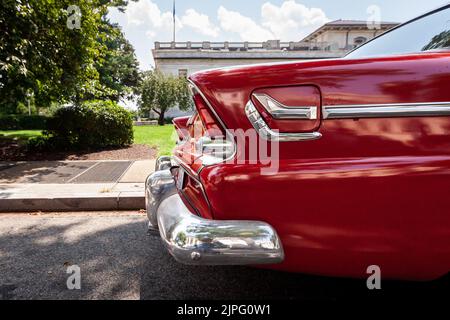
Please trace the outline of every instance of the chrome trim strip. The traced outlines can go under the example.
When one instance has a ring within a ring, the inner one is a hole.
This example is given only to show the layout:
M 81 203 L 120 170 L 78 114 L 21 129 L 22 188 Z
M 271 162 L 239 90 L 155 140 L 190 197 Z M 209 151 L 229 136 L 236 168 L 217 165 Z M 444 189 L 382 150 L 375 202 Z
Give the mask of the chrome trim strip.
M 323 106 L 323 119 L 336 119 L 359 118 L 380 118 L 403 117 L 432 116 L 450 116 L 450 102 L 429 102 L 425 103 L 416 103 L 394 104 L 378 104 L 356 105 L 343 105 Z
M 315 140 L 321 138 L 322 134 L 318 132 L 300 133 L 282 133 L 274 131 L 269 127 L 260 114 L 250 99 L 245 108 L 245 111 L 248 118 L 254 128 L 259 134 L 263 139 L 270 141 L 286 142 Z
M 267 111 L 273 118 L 278 119 L 295 119 L 316 120 L 318 116 L 317 112 L 318 106 L 287 106 L 281 103 L 270 96 L 266 94 L 255 93 L 251 95 L 262 104 Z
M 270 264 L 279 263 L 284 260 L 284 253 L 281 241 L 275 230 L 268 224 L 261 221 L 227 220 L 210 220 L 195 216 L 188 209 L 177 192 L 173 178 L 169 170 L 162 170 L 154 173 L 148 177 L 146 195 L 148 205 L 147 210 L 152 223 L 156 220 L 164 244 L 172 256 L 181 263 L 195 265 L 234 265 L 257 264 Z

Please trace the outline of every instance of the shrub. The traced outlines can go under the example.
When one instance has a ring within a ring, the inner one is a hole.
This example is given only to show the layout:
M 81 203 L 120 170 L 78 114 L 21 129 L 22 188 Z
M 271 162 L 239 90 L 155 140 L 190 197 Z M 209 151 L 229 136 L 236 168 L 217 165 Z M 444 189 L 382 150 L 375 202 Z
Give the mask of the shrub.
M 28 140 L 27 143 L 27 148 L 32 151 L 40 151 L 47 150 L 51 149 L 51 146 L 53 146 L 50 142 L 50 137 L 46 136 L 36 136 L 38 137 L 33 137 Z
M 48 135 L 41 135 L 43 136 L 38 136 L 28 139 L 27 144 L 27 150 L 36 152 L 48 151 L 59 151 L 63 150 L 70 149 L 65 140 L 61 138 Z
M 63 107 L 57 110 L 52 118 L 48 122 L 48 129 L 46 133 L 47 143 L 54 143 L 59 147 L 83 149 L 127 146 L 133 143 L 133 129 L 132 114 L 114 102 L 110 101 L 96 101 L 85 102 L 79 106 L 69 106 Z
M 47 116 L 35 115 L 0 115 L 0 130 L 44 130 L 46 127 L 49 118 Z

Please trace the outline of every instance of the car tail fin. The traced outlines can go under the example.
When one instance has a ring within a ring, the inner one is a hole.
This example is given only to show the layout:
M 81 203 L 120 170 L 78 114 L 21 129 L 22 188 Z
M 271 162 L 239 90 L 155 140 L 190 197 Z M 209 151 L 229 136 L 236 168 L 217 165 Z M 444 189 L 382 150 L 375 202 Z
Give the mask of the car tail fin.
M 228 137 L 226 129 L 217 116 L 211 106 L 199 90 L 191 83 L 190 87 L 196 111 L 194 115 L 186 123 L 185 130 L 182 130 L 183 141 L 180 141 L 179 145 L 174 154 L 189 164 L 196 163 L 201 166 L 216 164 L 223 162 L 234 154 L 235 150 L 234 139 Z

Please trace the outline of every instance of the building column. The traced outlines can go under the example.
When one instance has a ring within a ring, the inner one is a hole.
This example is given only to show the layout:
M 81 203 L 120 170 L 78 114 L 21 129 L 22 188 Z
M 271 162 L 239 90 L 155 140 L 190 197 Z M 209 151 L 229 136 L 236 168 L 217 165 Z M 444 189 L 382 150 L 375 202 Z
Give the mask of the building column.
M 346 34 L 346 42 L 345 49 L 348 50 L 349 46 L 349 36 L 350 30 L 348 30 Z

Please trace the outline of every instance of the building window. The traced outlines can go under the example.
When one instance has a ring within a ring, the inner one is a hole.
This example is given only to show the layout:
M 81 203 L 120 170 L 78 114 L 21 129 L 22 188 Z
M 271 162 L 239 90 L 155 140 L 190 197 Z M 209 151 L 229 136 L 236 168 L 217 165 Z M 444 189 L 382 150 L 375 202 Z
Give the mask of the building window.
M 188 70 L 186 69 L 179 69 L 178 72 L 179 77 L 182 78 L 180 77 L 184 78 L 187 78 L 188 74 Z
M 367 43 L 367 38 L 363 37 L 356 37 L 354 40 L 354 42 L 355 46 L 359 46 L 365 43 L 366 41 Z

